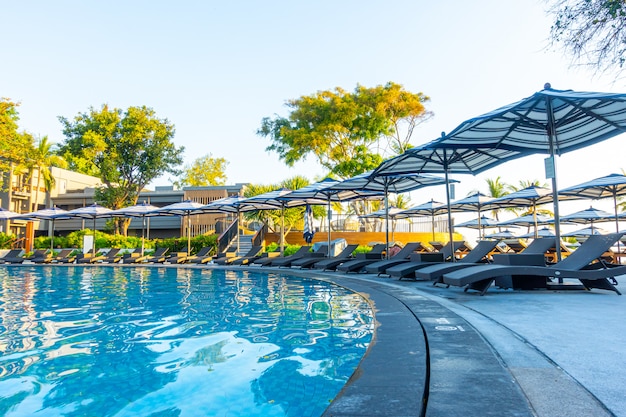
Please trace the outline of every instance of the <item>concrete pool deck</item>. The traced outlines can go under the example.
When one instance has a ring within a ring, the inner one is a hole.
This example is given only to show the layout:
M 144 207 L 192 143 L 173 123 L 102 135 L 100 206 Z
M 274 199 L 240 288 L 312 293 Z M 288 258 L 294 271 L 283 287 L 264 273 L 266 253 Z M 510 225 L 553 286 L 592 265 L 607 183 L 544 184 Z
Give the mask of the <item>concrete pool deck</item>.
M 400 281 L 371 274 L 349 274 L 290 269 L 259 268 L 260 271 L 313 277 L 331 281 L 364 294 L 374 304 L 378 326 L 375 339 L 355 374 L 326 411 L 325 416 L 537 416 L 541 417 L 626 416 L 626 299 L 611 292 L 599 290 L 587 291 L 517 291 L 492 289 L 484 296 L 457 288 L 434 287 L 430 281 Z

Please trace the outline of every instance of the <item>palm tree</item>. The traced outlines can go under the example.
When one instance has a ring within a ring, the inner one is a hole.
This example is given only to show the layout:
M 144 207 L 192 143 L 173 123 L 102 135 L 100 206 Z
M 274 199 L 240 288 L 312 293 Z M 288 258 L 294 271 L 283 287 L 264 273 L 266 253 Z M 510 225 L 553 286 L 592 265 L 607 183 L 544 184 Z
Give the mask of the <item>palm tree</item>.
M 507 184 L 501 181 L 501 177 L 499 176 L 494 179 L 486 179 L 488 186 L 488 191 L 487 196 L 494 198 L 498 198 L 503 196 L 509 194 L 510 185 Z M 498 214 L 501 209 L 492 209 L 492 217 L 497 220 L 499 220 Z
M 32 204 L 32 211 L 36 211 L 38 202 L 39 193 L 41 186 L 41 181 L 43 178 L 45 190 L 48 193 L 55 184 L 55 180 L 51 172 L 50 167 L 54 166 L 63 168 L 67 167 L 66 161 L 60 156 L 54 153 L 52 149 L 53 144 L 48 141 L 48 137 L 45 136 L 38 141 L 37 146 L 32 149 L 30 157 L 30 164 L 31 170 L 36 168 L 38 172 L 35 196 L 34 202 Z

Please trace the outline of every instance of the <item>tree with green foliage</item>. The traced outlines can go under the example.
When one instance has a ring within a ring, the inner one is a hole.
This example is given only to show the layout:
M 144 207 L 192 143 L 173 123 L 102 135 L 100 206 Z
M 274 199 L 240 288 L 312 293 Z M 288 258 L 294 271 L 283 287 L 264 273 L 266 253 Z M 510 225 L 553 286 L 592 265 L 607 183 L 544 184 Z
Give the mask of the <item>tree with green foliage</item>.
M 14 102 L 7 98 L 0 98 L 0 172 L 9 175 L 0 175 L 0 189 L 8 189 L 8 183 L 4 183 L 10 178 L 12 172 L 17 169 L 22 169 L 26 167 L 28 156 L 32 148 L 32 137 L 29 133 L 18 132 L 18 123 L 19 117 L 17 109 L 19 103 Z
M 223 158 L 214 158 L 211 153 L 195 160 L 192 164 L 184 167 L 178 181 L 174 181 L 174 185 L 180 188 L 188 186 L 210 186 L 225 185 L 227 178 L 225 172 L 228 162 Z
M 66 168 L 67 164 L 64 159 L 55 153 L 53 149 L 53 144 L 49 141 L 47 136 L 45 136 L 38 140 L 36 146 L 33 147 L 30 155 L 28 163 L 30 170 L 37 169 L 38 173 L 37 180 L 35 197 L 33 206 L 31 210 L 33 211 L 37 210 L 36 205 L 39 199 L 39 191 L 41 187 L 41 180 L 43 179 L 45 190 L 49 192 L 55 184 L 55 180 L 51 173 L 50 168 L 54 166 L 62 168 Z
M 510 185 L 509 185 L 502 181 L 500 175 L 494 179 L 486 179 L 488 187 L 488 191 L 487 196 L 493 198 L 497 198 L 502 197 L 509 194 Z M 502 209 L 492 209 L 492 215 L 494 219 L 499 220 L 499 213 Z
M 61 147 L 60 152 L 72 170 L 99 177 L 104 185 L 97 190 L 96 199 L 111 208 L 115 209 L 136 204 L 139 192 L 155 179 L 166 173 L 180 174 L 176 167 L 182 163 L 183 147 L 177 148 L 172 141 L 175 133 L 174 125 L 166 119 L 159 119 L 153 109 L 144 106 L 138 107 L 130 107 L 125 111 L 104 105 L 99 110 L 92 107 L 85 113 L 79 113 L 72 121 L 64 117 L 59 117 L 66 140 Z M 129 222 L 127 219 L 116 223 L 116 231 L 126 235 Z
M 421 93 L 416 94 L 405 91 L 401 85 L 390 82 L 385 85 L 372 88 L 358 86 L 352 93 L 338 87 L 333 90 L 321 91 L 314 94 L 287 101 L 286 105 L 290 111 L 288 117 L 264 117 L 256 134 L 271 140 L 271 145 L 266 148 L 275 153 L 290 167 L 312 154 L 322 166 L 339 178 L 347 178 L 376 168 L 382 161 L 387 152 L 400 153 L 410 147 L 409 142 L 416 126 L 431 117 L 432 113 L 426 110 L 424 105 L 430 99 Z
M 573 62 L 579 62 L 601 72 L 616 70 L 618 74 L 622 73 L 626 59 L 626 1 L 622 0 L 550 0 L 551 6 L 549 13 L 555 18 L 551 28 L 551 38 L 553 44 L 561 44 L 567 52 L 571 53 Z

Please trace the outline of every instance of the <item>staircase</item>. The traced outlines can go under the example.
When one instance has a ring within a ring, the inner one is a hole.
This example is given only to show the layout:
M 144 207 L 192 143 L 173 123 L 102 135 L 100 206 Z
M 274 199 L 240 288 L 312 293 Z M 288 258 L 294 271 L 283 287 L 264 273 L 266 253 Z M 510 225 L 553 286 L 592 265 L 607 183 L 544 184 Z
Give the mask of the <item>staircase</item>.
M 253 235 L 239 235 L 240 242 L 239 243 L 239 251 L 237 252 L 237 256 L 241 256 L 247 253 L 252 247 L 252 241 Z M 237 251 L 237 241 L 235 238 L 231 244 L 228 250 L 229 252 L 233 252 Z

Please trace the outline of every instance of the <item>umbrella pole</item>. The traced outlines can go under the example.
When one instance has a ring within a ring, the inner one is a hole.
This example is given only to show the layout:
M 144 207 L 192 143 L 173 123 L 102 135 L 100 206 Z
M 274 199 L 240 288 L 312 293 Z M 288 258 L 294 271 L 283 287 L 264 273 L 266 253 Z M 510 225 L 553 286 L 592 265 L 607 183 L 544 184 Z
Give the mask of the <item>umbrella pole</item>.
M 190 219 L 190 214 L 188 211 L 187 216 L 187 256 L 191 255 L 190 254 L 191 239 L 190 228 L 191 224 Z
M 50 238 L 50 246 L 51 256 L 54 250 L 54 218 L 51 218 L 51 226 L 52 228 Z
M 432 241 L 435 241 L 435 215 L 433 211 L 431 218 L 432 234 Z
M 389 258 L 389 209 L 388 192 L 386 184 L 385 187 L 385 225 L 386 247 L 386 252 L 385 256 L 388 260 Z
M 94 216 L 93 235 L 92 254 L 92 256 L 95 256 L 96 252 L 96 216 Z
M 284 254 L 284 240 L 285 236 L 284 235 L 284 203 L 281 208 L 281 226 L 280 245 L 280 255 L 283 256 Z
M 240 252 L 240 239 L 239 228 L 241 220 L 241 213 L 238 207 L 237 209 L 237 254 L 241 253 Z
M 451 252 L 451 262 L 455 262 L 454 246 L 453 237 L 453 229 L 451 211 L 451 205 L 449 177 L 447 163 L 446 161 L 445 171 L 446 191 L 447 207 L 447 211 L 449 235 L 449 243 Z M 444 151 L 444 156 L 448 153 Z
M 141 252 L 141 256 L 145 255 L 144 254 L 145 246 L 145 233 L 146 223 L 146 219 L 145 215 L 143 216 L 142 217 L 142 237 Z
M 331 203 L 330 196 L 328 196 L 328 200 L 327 221 L 328 222 L 327 239 L 328 243 L 327 248 L 327 255 L 329 259 L 331 256 L 331 233 L 330 235 L 331 227 L 331 219 L 332 215 L 331 208 Z
M 615 215 L 616 233 L 619 233 L 619 221 L 617 205 L 616 192 L 614 192 L 613 195 L 614 205 Z M 617 247 L 618 254 L 622 253 L 621 252 L 620 245 L 620 240 L 622 239 L 618 239 L 616 243 Z M 621 257 L 618 257 L 618 263 L 622 264 L 621 263 Z
M 554 212 L 555 236 L 555 243 L 557 262 L 561 261 L 562 257 L 561 255 L 560 244 L 561 239 L 560 234 L 560 220 L 558 198 L 558 193 L 556 173 L 557 169 L 556 164 L 554 144 L 555 127 L 554 122 L 554 117 L 551 99 L 546 98 L 546 110 L 548 118 L 547 131 L 550 149 L 550 156 L 554 172 L 550 172 L 552 183 L 553 202 Z M 563 282 L 563 278 L 559 278 L 559 283 Z

